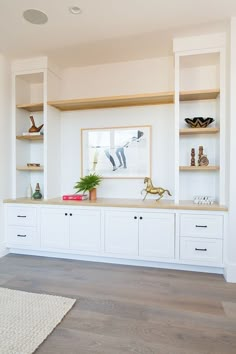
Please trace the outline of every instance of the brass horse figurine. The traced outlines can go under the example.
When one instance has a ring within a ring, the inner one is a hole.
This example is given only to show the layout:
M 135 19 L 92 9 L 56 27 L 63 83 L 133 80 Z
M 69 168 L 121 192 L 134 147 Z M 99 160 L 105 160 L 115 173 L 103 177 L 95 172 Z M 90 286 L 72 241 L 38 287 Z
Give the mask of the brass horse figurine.
M 144 200 L 145 200 L 148 193 L 153 194 L 158 194 L 159 196 L 159 198 L 155 200 L 160 200 L 163 196 L 166 191 L 170 197 L 171 195 L 171 194 L 168 189 L 164 189 L 161 187 L 155 187 L 153 186 L 151 178 L 145 176 L 144 183 L 146 183 L 146 188 L 141 191 L 141 195 L 143 192 L 144 191 L 146 191 L 146 193 L 143 199 Z

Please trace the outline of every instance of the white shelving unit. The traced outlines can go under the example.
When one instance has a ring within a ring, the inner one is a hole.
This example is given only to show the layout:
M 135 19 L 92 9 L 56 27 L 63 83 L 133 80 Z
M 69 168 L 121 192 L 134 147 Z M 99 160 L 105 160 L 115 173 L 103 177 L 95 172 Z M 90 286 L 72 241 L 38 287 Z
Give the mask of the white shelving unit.
M 13 173 L 13 199 L 26 197 L 27 189 L 30 183 L 34 192 L 36 183 L 40 184 L 41 191 L 44 199 L 54 196 L 60 195 L 60 156 L 58 152 L 60 149 L 60 120 L 58 111 L 53 108 L 47 106 L 47 101 L 49 98 L 53 99 L 57 94 L 59 77 L 53 71 L 49 70 L 47 58 L 43 57 L 30 60 L 17 61 L 13 64 L 12 81 L 13 94 L 12 107 L 12 130 L 13 152 L 13 163 L 12 167 Z M 30 119 L 31 114 L 34 118 L 36 127 L 44 123 L 42 130 L 43 135 L 37 136 L 23 135 L 32 125 Z M 41 167 L 28 167 L 26 163 L 39 163 Z M 47 120 L 49 110 L 50 112 L 50 122 Z
M 27 186 L 31 183 L 33 189 L 39 181 L 45 199 L 56 197 L 60 195 L 62 182 L 61 160 L 63 146 L 61 141 L 69 131 L 61 131 L 60 126 L 67 116 L 74 121 L 76 117 L 75 110 L 85 110 L 154 105 L 174 105 L 175 115 L 175 125 L 174 134 L 169 138 L 175 140 L 173 164 L 175 173 L 175 185 L 171 192 L 176 204 L 180 204 L 182 200 L 192 202 L 195 195 L 208 195 L 213 197 L 218 204 L 225 205 L 225 83 L 225 53 L 224 45 L 219 45 L 216 39 L 212 46 L 212 39 L 195 40 L 191 39 L 174 40 L 175 64 L 175 87 L 174 91 L 119 96 L 99 97 L 58 100 L 60 96 L 57 91 L 61 88 L 57 76 L 48 69 L 47 65 L 24 63 L 24 70 L 18 67 L 14 72 L 13 79 L 14 100 L 13 105 L 13 134 L 15 157 L 13 166 L 14 174 L 14 189 L 13 198 L 26 197 Z M 216 120 L 208 128 L 189 128 L 183 119 L 196 117 L 194 116 L 212 117 Z M 23 137 L 22 132 L 27 131 L 31 124 L 29 117 L 32 113 L 37 124 L 44 124 L 44 137 Z M 197 164 L 199 146 L 203 146 L 204 151 L 210 162 L 209 166 L 203 167 L 190 167 L 191 155 L 191 149 L 195 147 L 195 159 Z M 30 169 L 26 167 L 28 162 L 42 164 L 40 169 Z M 75 152 L 68 149 L 68 153 L 72 154 Z M 159 158 L 157 151 L 155 158 Z M 37 69 L 31 70 L 35 65 Z M 72 111 L 68 113 L 63 111 Z
M 218 204 L 225 205 L 225 193 L 225 66 L 225 51 L 223 47 L 214 47 L 207 50 L 208 45 L 203 40 L 202 48 L 194 49 L 194 42 L 189 44 L 188 40 L 185 45 L 177 40 L 175 44 L 175 136 L 175 167 L 176 171 L 175 176 L 175 202 L 178 203 L 182 200 L 193 200 L 194 196 L 199 195 L 205 195 L 213 197 Z M 210 117 L 214 118 L 214 122 L 206 128 L 192 128 L 185 123 L 185 118 L 193 118 L 196 117 Z M 195 99 L 189 96 L 189 100 L 184 101 L 180 92 L 191 89 L 196 90 L 211 90 L 216 92 L 215 96 L 203 97 L 195 95 Z M 207 156 L 209 160 L 209 166 L 198 166 L 198 158 L 199 146 L 203 146 L 203 151 Z M 195 162 L 196 166 L 191 166 L 191 149 L 195 148 Z
M 13 193 L 15 198 L 26 196 L 27 187 L 31 184 L 33 191 L 37 183 L 39 183 L 43 194 L 45 193 L 46 183 L 43 168 L 45 161 L 45 149 L 43 136 L 23 136 L 22 133 L 28 132 L 28 130 L 31 126 L 31 122 L 29 118 L 32 114 L 34 118 L 36 126 L 38 126 L 45 123 L 45 100 L 46 96 L 45 87 L 46 74 L 44 70 L 34 70 L 36 71 L 22 72 L 14 72 L 13 75 L 14 98 L 13 107 L 13 136 L 15 156 L 13 169 L 14 189 Z M 29 168 L 26 163 L 40 163 L 40 168 Z M 43 126 L 42 131 L 45 130 Z

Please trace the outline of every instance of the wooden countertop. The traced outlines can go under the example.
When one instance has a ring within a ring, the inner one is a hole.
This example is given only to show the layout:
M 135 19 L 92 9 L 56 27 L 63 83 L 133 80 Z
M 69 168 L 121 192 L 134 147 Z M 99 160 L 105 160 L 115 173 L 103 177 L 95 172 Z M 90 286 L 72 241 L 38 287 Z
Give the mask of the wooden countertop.
M 225 206 L 216 204 L 210 205 L 203 205 L 195 204 L 191 201 L 181 201 L 176 205 L 173 200 L 163 200 L 157 201 L 153 200 L 145 200 L 116 198 L 99 198 L 95 201 L 86 200 L 82 201 L 63 201 L 61 197 L 44 200 L 33 200 L 29 198 L 6 199 L 3 203 L 13 203 L 39 205 L 49 205 L 74 206 L 87 206 L 110 207 L 142 208 L 159 209 L 166 209 L 185 210 L 189 210 L 220 211 L 226 211 L 229 209 Z

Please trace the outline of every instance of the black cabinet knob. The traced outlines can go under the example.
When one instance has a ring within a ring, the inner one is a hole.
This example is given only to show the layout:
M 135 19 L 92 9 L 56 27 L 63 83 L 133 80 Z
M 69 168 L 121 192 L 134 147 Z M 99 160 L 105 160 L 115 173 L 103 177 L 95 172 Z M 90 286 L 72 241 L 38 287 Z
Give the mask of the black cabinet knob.
M 65 213 L 65 217 L 66 216 L 69 214 Z
M 134 216 L 134 219 L 137 219 L 137 216 Z
M 141 215 L 139 219 L 142 220 L 143 218 Z
M 72 213 L 70 213 L 70 216 L 72 216 Z

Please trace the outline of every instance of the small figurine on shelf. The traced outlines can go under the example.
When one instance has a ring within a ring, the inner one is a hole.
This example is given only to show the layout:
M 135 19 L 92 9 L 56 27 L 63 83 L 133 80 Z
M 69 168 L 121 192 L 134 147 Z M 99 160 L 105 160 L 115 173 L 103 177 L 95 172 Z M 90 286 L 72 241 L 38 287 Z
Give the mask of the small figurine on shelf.
M 191 166 L 195 166 L 195 150 L 193 147 L 191 150 Z
M 203 153 L 203 146 L 199 146 L 199 152 L 198 157 L 199 155 L 198 162 L 198 166 L 207 166 L 209 165 L 209 161 L 206 154 L 205 156 Z
M 203 146 L 199 146 L 198 161 L 198 166 L 200 166 L 200 162 L 201 158 L 203 155 Z
M 42 197 L 42 193 L 41 195 L 39 183 L 37 183 L 36 186 L 35 191 L 32 196 L 33 199 L 41 199 Z
M 32 125 L 29 129 L 28 132 L 31 133 L 35 133 L 40 132 L 40 131 L 42 128 L 44 124 L 42 124 L 38 127 L 35 126 L 35 124 L 34 117 L 32 116 L 30 116 L 30 119 L 32 123 Z

